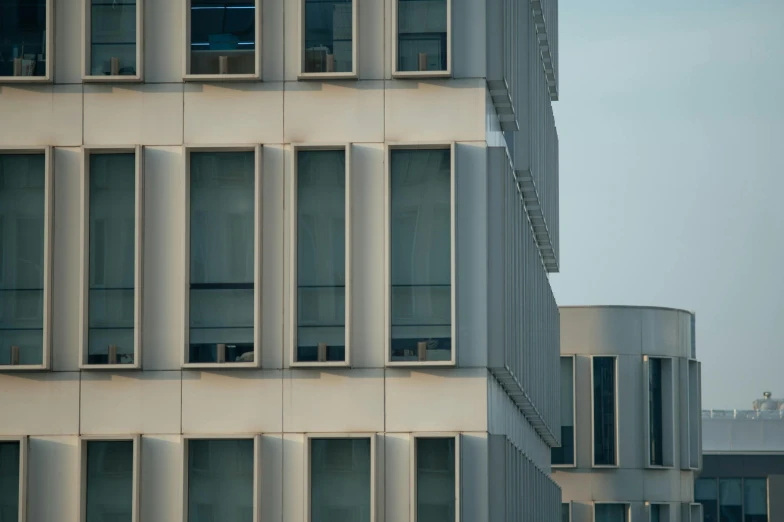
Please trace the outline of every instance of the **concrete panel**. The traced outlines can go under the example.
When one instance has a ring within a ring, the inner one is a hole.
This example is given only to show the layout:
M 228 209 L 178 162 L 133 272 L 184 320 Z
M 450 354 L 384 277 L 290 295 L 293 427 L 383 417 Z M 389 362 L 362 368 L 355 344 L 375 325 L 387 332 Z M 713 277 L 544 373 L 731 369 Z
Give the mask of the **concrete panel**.
M 587 356 L 575 356 L 575 405 L 576 417 L 575 436 L 576 444 L 575 453 L 576 463 L 579 468 L 590 468 L 592 464 L 593 453 L 592 438 L 593 423 L 591 398 L 592 394 L 591 383 L 591 358 Z
M 264 82 L 279 82 L 284 81 L 284 1 L 262 1 L 262 78 Z
M 64 146 L 78 146 L 82 144 L 82 85 L 30 86 L 17 87 L 4 85 L 0 87 L 0 112 L 3 116 L 3 123 L 0 127 L 0 142 L 5 146 L 24 146 L 41 145 Z
M 643 481 L 643 497 L 646 501 L 657 502 L 683 501 L 681 487 L 681 483 L 682 471 L 675 469 L 671 470 L 652 470 L 644 472 Z
M 283 367 L 283 362 L 286 358 L 283 337 L 284 314 L 283 309 L 285 271 L 283 251 L 284 245 L 284 189 L 285 181 L 284 158 L 285 152 L 282 145 L 268 145 L 263 147 L 262 184 L 262 270 L 262 331 L 261 364 L 264 369 L 278 369 Z
M 304 511 L 304 489 L 305 485 L 304 464 L 305 437 L 301 434 L 283 434 L 282 438 L 283 450 L 283 467 L 282 476 L 276 479 L 282 483 L 283 492 L 282 497 L 284 509 L 282 518 L 287 521 L 306 521 Z
M 80 400 L 80 433 L 101 435 L 114 434 L 176 434 L 181 432 L 180 419 L 181 397 L 181 372 L 176 371 L 164 372 L 129 372 L 119 373 L 97 372 L 83 372 L 82 377 Z
M 284 75 L 285 81 L 297 81 L 297 77 L 299 72 L 299 62 L 296 50 L 300 48 L 299 10 L 301 0 L 279 0 L 283 4 L 284 24 Z
M 390 432 L 443 431 L 487 431 L 487 371 L 483 369 L 454 369 L 432 370 L 387 369 L 385 398 L 386 410 L 386 430 Z
M 182 441 L 180 435 L 146 435 L 141 438 L 141 515 L 140 520 L 147 522 L 169 522 L 182 520 L 183 502 L 183 488 L 183 454 Z
M 350 330 L 352 367 L 359 368 L 371 367 L 383 368 L 385 360 L 384 341 L 385 330 L 384 307 L 385 284 L 384 269 L 384 218 L 384 206 L 378 203 L 384 199 L 384 149 L 382 144 L 353 144 L 351 151 L 351 173 L 350 202 L 352 215 L 359 218 L 351 221 L 351 311 Z
M 228 83 L 187 83 L 184 87 L 184 139 L 186 144 L 236 144 L 259 143 L 281 143 L 283 139 L 283 92 L 281 83 Z
M 283 468 L 284 444 L 282 435 L 262 435 L 261 440 L 261 483 L 262 487 L 261 502 L 261 520 L 267 522 L 281 522 L 283 518 L 283 507 L 282 503 L 283 493 L 283 482 L 280 478 L 284 476 Z
M 281 372 L 272 370 L 222 370 L 220 371 L 183 371 L 182 382 L 182 432 L 189 434 L 205 434 L 282 432 L 281 419 Z
M 56 372 L 54 373 L 0 374 L 0 435 L 63 435 L 78 434 L 79 422 L 79 372 Z
M 183 64 L 184 31 L 183 12 L 183 0 L 156 0 L 144 2 L 144 78 L 146 83 L 182 82 Z
M 778 520 L 784 520 L 784 474 L 779 474 L 777 475 L 772 475 L 768 477 L 768 496 L 769 520 L 773 521 Z
M 552 479 L 558 484 L 562 491 L 562 502 L 577 501 L 581 501 L 588 502 L 592 500 L 591 479 L 590 470 L 585 469 L 579 470 L 565 470 L 553 469 Z
M 640 313 L 642 328 L 642 340 L 641 353 L 647 355 L 682 356 L 683 348 L 680 344 L 680 327 L 679 312 L 674 310 L 658 309 L 641 309 Z
M 613 470 L 594 470 L 591 474 L 591 494 L 594 501 L 614 501 L 618 500 L 627 501 L 643 501 L 643 472 L 640 470 L 626 469 L 617 469 Z
M 289 143 L 384 142 L 384 83 L 380 81 L 334 82 L 306 82 L 286 82 L 284 102 L 285 120 L 284 141 Z
M 377 369 L 326 370 L 308 369 L 306 370 L 288 370 L 283 372 L 283 430 L 287 432 L 369 432 L 384 431 L 384 391 L 383 370 Z
M 647 382 L 643 375 L 641 355 L 618 356 L 618 368 L 617 383 L 618 387 L 617 398 L 618 409 L 617 413 L 618 431 L 620 435 L 618 440 L 619 466 L 625 468 L 643 468 L 645 464 L 645 456 L 646 452 L 644 427 L 645 423 L 645 410 L 641 383 Z
M 560 307 L 561 319 L 561 354 L 607 355 L 612 354 L 641 354 L 641 321 L 639 309 L 620 307 Z
M 358 45 L 359 67 L 359 75 L 361 79 L 383 79 L 385 54 L 384 41 L 384 0 L 364 0 L 359 2 L 359 40 Z
M 79 496 L 80 487 L 78 479 L 80 471 L 79 462 L 79 442 L 76 436 L 68 437 L 30 437 L 28 449 L 28 475 L 27 522 L 77 522 L 79 518 Z
M 74 306 L 79 302 L 80 282 L 76 274 L 80 273 L 81 254 L 80 247 L 81 212 L 81 175 L 82 153 L 78 148 L 54 148 L 54 249 L 52 307 L 52 369 L 56 371 L 77 371 L 79 362 L 79 323 L 81 316 L 80 306 Z
M 452 44 L 453 57 L 452 64 L 454 78 L 486 78 L 486 72 L 486 13 L 487 9 L 485 0 L 452 0 L 452 29 L 453 33 Z
M 51 3 L 55 5 L 55 20 L 54 47 L 53 51 L 54 57 L 54 81 L 58 84 L 81 84 L 82 30 L 83 23 L 82 16 L 82 0 L 58 0 Z
M 484 80 L 472 79 L 464 80 L 430 80 L 424 81 L 402 80 L 389 80 L 385 82 L 386 88 L 384 100 L 385 106 L 385 139 L 390 142 L 485 141 L 485 96 L 486 84 Z
M 384 435 L 385 443 L 385 489 L 386 493 L 384 518 L 384 522 L 410 522 L 410 451 L 411 437 L 406 434 L 396 434 L 388 433 Z
M 486 520 L 489 512 L 488 483 L 488 468 L 489 464 L 488 453 L 488 439 L 486 433 L 464 433 L 461 438 L 461 457 L 461 490 L 471 494 L 461 494 L 461 520 L 470 520 L 475 521 Z
M 156 145 L 181 145 L 183 141 L 183 84 L 133 85 L 94 85 L 86 84 L 84 88 L 84 142 L 89 145 L 127 145 L 131 144 Z
M 185 264 L 183 238 L 185 227 L 185 179 L 183 154 L 181 147 L 144 147 L 145 200 L 144 205 L 144 273 L 142 345 L 143 354 L 142 361 L 144 370 L 178 370 L 181 366 L 184 347 L 184 280 L 182 275 Z
M 678 312 L 679 334 L 679 352 L 678 356 L 683 357 L 692 357 L 692 315 L 685 312 Z

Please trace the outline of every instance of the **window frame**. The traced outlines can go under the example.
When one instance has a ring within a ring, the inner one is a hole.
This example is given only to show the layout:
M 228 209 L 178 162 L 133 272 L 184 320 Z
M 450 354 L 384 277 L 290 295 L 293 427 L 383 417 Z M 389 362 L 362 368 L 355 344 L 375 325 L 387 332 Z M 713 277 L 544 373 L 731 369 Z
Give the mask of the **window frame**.
M 55 17 L 54 19 L 55 0 L 46 0 L 46 21 L 45 26 L 46 36 L 46 73 L 42 76 L 0 76 L 0 84 L 20 84 L 43 83 L 54 83 L 54 43 Z
M 688 468 L 694 471 L 702 470 L 702 447 L 701 392 L 701 363 L 695 359 L 689 358 L 687 361 L 688 394 L 687 393 L 688 407 L 689 459 Z
M 569 354 L 567 355 L 561 355 L 559 359 L 559 366 L 561 359 L 568 358 L 572 359 L 572 426 L 573 430 L 572 435 L 573 459 L 571 464 L 551 464 L 551 467 L 557 469 L 562 469 L 577 468 L 577 410 L 576 405 L 577 401 L 576 388 L 576 354 Z M 570 506 L 570 514 L 571 512 L 571 504 Z
M 189 442 L 192 440 L 233 440 L 237 439 L 248 440 L 253 440 L 254 445 L 253 466 L 253 522 L 261 522 L 262 464 L 261 460 L 262 446 L 262 434 L 234 433 L 227 434 L 182 434 L 182 462 L 183 466 L 182 473 L 182 496 L 183 504 L 182 517 L 182 522 L 188 522 L 189 488 Z
M 393 79 L 414 79 L 437 78 L 452 78 L 452 63 L 453 47 L 452 43 L 453 27 L 453 17 L 452 0 L 446 0 L 447 31 L 446 35 L 447 61 L 447 69 L 435 71 L 402 71 L 398 70 L 398 62 L 399 36 L 398 24 L 399 0 L 392 0 L 392 14 L 391 19 L 392 27 L 391 31 L 393 40 L 392 45 L 392 73 L 391 75 Z
M 385 326 L 384 330 L 385 362 L 386 367 L 457 367 L 458 338 L 456 325 L 458 295 L 457 288 L 457 276 L 458 264 L 456 254 L 457 246 L 456 221 L 456 193 L 457 189 L 456 176 L 456 142 L 433 142 L 423 143 L 403 142 L 385 143 L 384 159 L 384 244 L 385 248 L 384 263 L 385 292 L 384 299 L 384 316 Z M 449 361 L 392 361 L 392 340 L 391 335 L 392 325 L 391 258 L 392 196 L 391 183 L 392 179 L 391 164 L 391 158 L 393 150 L 450 150 L 450 247 L 451 271 L 450 275 L 451 307 L 451 356 Z
M 19 443 L 19 461 L 20 465 L 19 474 L 19 499 L 18 522 L 26 522 L 27 518 L 27 489 L 28 483 L 27 479 L 28 471 L 28 436 L 14 436 L 0 435 L 0 442 L 15 442 Z
M 596 522 L 596 505 L 620 505 L 625 506 L 626 516 L 626 522 L 633 522 L 632 517 L 632 511 L 630 502 L 604 501 L 592 501 L 593 507 L 592 520 Z M 649 513 L 649 509 L 645 511 Z
M 111 146 L 84 146 L 82 151 L 81 180 L 81 216 L 82 228 L 80 232 L 80 265 L 81 273 L 80 298 L 81 320 L 79 326 L 79 368 L 83 370 L 138 370 L 142 368 L 142 328 L 143 310 L 142 306 L 143 266 L 144 194 L 143 149 L 141 145 L 119 147 Z M 129 154 L 135 154 L 135 240 L 134 293 L 134 362 L 130 364 L 91 364 L 87 362 L 88 352 L 89 310 L 89 263 L 90 257 L 89 246 L 89 195 L 90 157 L 94 154 Z
M 615 469 L 620 467 L 620 460 L 619 411 L 619 384 L 618 380 L 619 370 L 619 355 L 611 354 L 609 355 L 591 355 L 590 376 L 591 398 L 591 467 L 599 469 Z M 610 358 L 614 359 L 614 403 L 615 425 L 615 464 L 597 464 L 595 461 L 595 399 L 594 376 L 594 358 Z
M 652 522 L 652 505 L 664 506 L 664 514 L 665 518 L 659 522 L 670 522 L 671 518 L 671 507 L 670 503 L 654 501 L 645 502 L 645 509 L 647 522 Z
M 43 254 L 44 260 L 43 293 L 42 363 L 38 365 L 0 365 L 0 373 L 10 372 L 51 370 L 52 336 L 52 307 L 53 273 L 54 225 L 53 219 L 54 211 L 54 155 L 52 146 L 14 147 L 0 146 L 0 155 L 44 155 L 44 249 Z
M 185 228 L 183 238 L 184 254 L 184 294 L 183 298 L 184 310 L 184 339 L 181 365 L 183 369 L 227 369 L 261 368 L 262 290 L 262 198 L 263 192 L 262 183 L 263 147 L 259 144 L 236 144 L 234 145 L 187 145 L 183 147 L 185 176 L 184 201 Z M 254 360 L 250 362 L 241 362 L 229 361 L 221 363 L 203 362 L 189 362 L 190 312 L 190 218 L 190 196 L 191 190 L 190 157 L 192 152 L 254 152 L 254 312 Z
M 305 61 L 304 57 L 305 51 L 306 23 L 305 16 L 306 4 L 307 0 L 298 0 L 299 34 L 298 44 L 299 48 L 298 57 L 298 80 L 355 80 L 359 79 L 359 54 L 358 50 L 359 44 L 359 3 L 363 0 L 352 0 L 352 70 L 348 72 L 304 72 Z
M 80 522 L 86 522 L 87 512 L 87 446 L 89 442 L 131 441 L 133 445 L 132 498 L 132 522 L 140 522 L 140 496 L 141 486 L 140 482 L 141 474 L 141 434 L 129 434 L 127 435 L 83 435 L 79 437 L 80 444 L 79 447 L 79 504 Z
M 409 464 L 410 476 L 409 480 L 410 488 L 409 493 L 410 503 L 410 518 L 411 522 L 418 522 L 417 513 L 418 502 L 417 489 L 417 446 L 416 442 L 418 439 L 435 438 L 453 438 L 455 442 L 455 522 L 461 522 L 461 511 L 462 506 L 461 497 L 462 475 L 461 469 L 462 451 L 462 433 L 458 432 L 415 432 L 410 434 L 409 459 Z
M 568 521 L 571 522 L 573 521 L 573 501 L 561 501 L 562 510 L 564 505 L 568 505 Z
M 314 439 L 370 439 L 370 522 L 376 522 L 378 476 L 379 470 L 377 459 L 377 437 L 376 433 L 368 432 L 346 432 L 338 433 L 305 433 L 304 471 L 304 505 L 305 521 L 310 522 L 312 519 L 311 491 L 312 481 L 311 473 L 312 451 L 311 441 Z
M 143 65 L 144 53 L 143 39 L 144 35 L 144 11 L 143 0 L 136 0 L 136 75 L 94 75 L 90 74 L 92 40 L 91 23 L 91 9 L 93 0 L 82 0 L 82 64 L 82 81 L 86 83 L 139 83 L 144 81 L 144 69 Z
M 255 7 L 254 11 L 255 19 L 255 54 L 254 59 L 255 69 L 254 73 L 224 74 L 194 74 L 190 73 L 191 57 L 191 0 L 182 0 L 183 4 L 183 18 L 184 23 L 183 34 L 184 39 L 183 52 L 183 65 L 182 76 L 184 82 L 220 82 L 243 81 L 259 81 L 262 77 L 262 0 L 253 0 Z
M 645 443 L 645 467 L 649 469 L 673 469 L 675 465 L 675 413 L 676 409 L 675 398 L 675 369 L 676 363 L 674 358 L 669 356 L 643 355 L 643 362 L 643 387 Z M 662 439 L 663 443 L 662 454 L 663 464 L 653 464 L 650 449 L 650 413 L 650 374 L 651 368 L 650 363 L 651 359 L 656 359 L 662 362 L 662 388 L 665 383 L 665 361 L 669 361 L 670 400 L 667 401 L 666 390 L 662 390 Z M 667 429 L 668 422 L 671 429 L 668 436 Z

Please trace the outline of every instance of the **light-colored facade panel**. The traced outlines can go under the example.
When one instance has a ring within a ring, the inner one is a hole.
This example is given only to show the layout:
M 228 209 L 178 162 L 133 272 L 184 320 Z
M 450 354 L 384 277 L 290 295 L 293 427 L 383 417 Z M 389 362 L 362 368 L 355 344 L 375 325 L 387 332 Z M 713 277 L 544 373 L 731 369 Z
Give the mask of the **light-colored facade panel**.
M 641 344 L 641 318 L 638 310 L 633 308 L 595 307 L 561 307 L 561 354 L 591 355 L 614 354 L 640 354 Z
M 618 435 L 618 465 L 622 468 L 640 469 L 644 467 L 646 461 L 645 432 L 646 421 L 645 416 L 646 408 L 639 406 L 644 404 L 642 387 L 647 385 L 647 376 L 643 374 L 640 356 L 618 356 L 618 383 L 617 405 Z
M 278 369 L 283 367 L 283 363 L 288 359 L 283 337 L 284 325 L 284 310 L 281 304 L 284 298 L 285 268 L 283 226 L 285 207 L 284 198 L 285 176 L 285 151 L 283 145 L 264 145 L 262 152 L 263 162 L 261 172 L 262 181 L 261 228 L 261 267 L 262 271 L 261 292 L 261 337 L 262 341 L 261 352 L 261 366 L 266 369 Z
M 184 28 L 182 0 L 153 0 L 144 3 L 144 77 L 146 83 L 182 83 L 182 64 L 185 26 Z
M 0 435 L 65 435 L 78 434 L 79 424 L 79 382 L 80 374 L 76 372 L 52 372 L 54 373 L 0 374 Z
M 182 490 L 183 486 L 182 477 L 183 464 L 182 437 L 178 435 L 146 435 L 141 438 L 141 477 L 140 481 L 141 489 L 141 520 L 152 522 L 169 522 L 182 520 L 183 503 L 178 500 L 182 498 Z
M 681 342 L 680 329 L 680 318 L 683 314 L 675 310 L 659 309 L 640 310 L 642 330 L 642 350 L 644 354 L 680 357 L 687 357 L 691 356 L 686 350 L 689 345 Z
M 82 85 L 32 86 L 16 86 L 2 85 L 0 89 L 0 112 L 3 116 L 3 123 L 0 129 L 0 144 L 5 147 L 18 146 L 80 146 L 82 142 Z
M 27 518 L 28 522 L 79 522 L 79 457 L 79 439 L 75 436 L 43 436 L 41 437 L 30 437 L 28 444 L 29 461 L 28 466 L 28 481 Z
M 82 0 L 60 0 L 54 3 L 56 11 L 55 16 L 54 81 L 58 84 L 81 84 L 82 30 Z

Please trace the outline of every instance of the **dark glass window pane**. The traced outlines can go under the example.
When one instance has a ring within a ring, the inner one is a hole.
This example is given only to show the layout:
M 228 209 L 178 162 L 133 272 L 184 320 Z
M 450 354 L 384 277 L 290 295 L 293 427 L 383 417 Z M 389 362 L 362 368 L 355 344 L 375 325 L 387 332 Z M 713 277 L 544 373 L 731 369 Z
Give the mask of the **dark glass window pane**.
M 447 67 L 447 31 L 448 27 L 447 12 L 447 0 L 398 0 L 398 62 L 397 67 L 399 71 L 445 71 Z
M 768 522 L 767 501 L 767 480 L 763 478 L 757 479 L 752 479 L 748 478 L 744 480 L 744 522 Z
M 595 522 L 627 522 L 628 507 L 624 504 L 595 504 Z
M 345 261 L 346 239 L 345 235 L 346 181 L 345 150 L 319 150 L 315 151 L 299 151 L 297 159 L 297 321 L 297 361 L 317 361 L 319 344 L 326 350 L 326 361 L 345 361 Z
M 91 154 L 89 173 L 89 259 L 88 364 L 105 364 L 110 362 L 110 352 L 116 352 L 116 364 L 130 364 L 134 362 L 135 274 L 135 154 Z
M 14 522 L 18 521 L 19 503 L 20 471 L 20 442 L 9 441 L 11 442 L 0 442 L 0 520 L 9 520 Z
M 220 57 L 227 57 L 228 74 L 254 74 L 256 69 L 255 52 L 256 48 L 255 35 L 255 0 L 191 0 L 191 53 L 190 74 L 220 74 Z
M 562 506 L 561 511 L 561 521 L 564 522 L 571 522 L 570 519 L 570 504 L 568 503 L 562 503 L 561 506 Z
M 304 22 L 305 26 L 304 43 L 304 72 L 314 73 L 333 72 L 352 72 L 353 68 L 353 23 L 352 0 L 305 0 Z
M 87 441 L 86 509 L 86 522 L 102 522 L 109 519 L 115 522 L 132 522 L 133 488 L 133 441 Z
M 742 522 L 742 483 L 741 479 L 719 479 L 719 500 L 720 522 Z
M 649 358 L 649 416 L 650 460 L 652 465 L 663 465 L 663 402 L 662 371 L 662 360 L 657 358 Z
M 91 0 L 91 7 L 90 18 L 91 26 L 90 69 L 88 73 L 92 75 L 112 75 L 112 62 L 116 59 L 116 66 L 115 75 L 135 75 L 137 71 L 136 57 L 137 9 L 136 0 Z
M 250 439 L 190 439 L 188 443 L 188 522 L 253 522 L 254 454 L 254 441 Z
M 713 478 L 701 478 L 695 480 L 695 502 L 702 504 L 703 510 L 704 522 L 719 522 L 718 507 L 717 479 Z
M 594 357 L 593 364 L 594 410 L 594 464 L 599 465 L 616 465 L 616 440 L 615 375 L 615 359 L 611 357 Z
M 40 365 L 43 361 L 43 303 L 44 269 L 45 183 L 45 155 L 0 154 L 0 365 L 9 365 L 13 362 L 22 365 Z
M 663 522 L 661 519 L 661 506 L 657 504 L 650 504 L 650 522 Z
M 255 183 L 254 152 L 192 152 L 190 156 L 190 319 L 190 351 L 189 362 L 218 362 L 219 352 L 225 352 L 225 362 L 253 362 L 254 334 L 254 225 Z
M 451 333 L 451 183 L 450 150 L 393 150 L 391 154 L 391 338 L 391 361 L 447 361 L 451 359 L 452 342 Z
M 455 522 L 455 438 L 416 438 L 416 456 L 417 520 L 431 522 Z
M 574 390 L 573 357 L 561 357 L 560 361 L 561 389 L 561 447 L 552 448 L 552 464 L 561 465 L 569 465 L 574 464 L 574 406 L 573 402 L 574 396 Z
M 0 5 L 0 76 L 46 76 L 46 0 L 1 0 Z
M 371 518 L 371 441 L 367 439 L 311 439 L 311 522 L 329 522 L 336 521 L 369 522 Z

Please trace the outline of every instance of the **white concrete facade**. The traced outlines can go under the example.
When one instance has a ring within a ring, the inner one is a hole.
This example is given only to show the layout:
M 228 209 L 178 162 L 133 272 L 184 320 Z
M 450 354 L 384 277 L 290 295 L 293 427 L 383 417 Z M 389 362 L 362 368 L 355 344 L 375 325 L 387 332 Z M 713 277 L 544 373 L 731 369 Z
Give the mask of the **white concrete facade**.
M 694 479 L 701 466 L 700 364 L 696 359 L 694 339 L 694 314 L 681 310 L 646 307 L 611 306 L 589 306 L 585 307 L 561 307 L 561 352 L 567 375 L 573 367 L 571 384 L 565 377 L 562 390 L 571 391 L 572 407 L 562 411 L 562 418 L 573 416 L 573 457 L 553 466 L 553 477 L 562 489 L 563 502 L 569 504 L 572 522 L 635 522 L 661 520 L 672 522 L 701 521 L 700 506 L 694 503 Z M 613 419 L 610 458 L 598 446 L 603 439 L 601 406 L 599 396 L 603 394 L 597 362 L 601 359 L 608 361 L 614 376 L 610 382 Z M 605 504 L 621 504 L 624 518 L 603 518 L 598 511 Z M 661 373 L 651 373 L 655 359 Z M 660 397 L 655 407 L 651 397 L 652 393 Z M 562 404 L 568 404 L 571 398 L 562 396 Z M 659 441 L 660 449 L 656 450 L 652 439 Z
M 253 438 L 257 484 L 253 522 L 308 522 L 307 440 L 314 434 L 364 434 L 373 438 L 373 522 L 415 522 L 412 449 L 416 437 L 441 434 L 459 439 L 456 521 L 558 520 L 561 493 L 551 477 L 550 448 L 558 443 L 558 313 L 547 275 L 558 268 L 557 136 L 550 101 L 557 99 L 557 0 L 521 2 L 500 42 L 494 36 L 508 0 L 450 0 L 450 77 L 395 78 L 393 60 L 395 0 L 359 0 L 356 80 L 301 81 L 298 40 L 300 0 L 258 0 L 261 16 L 258 81 L 184 81 L 186 37 L 184 0 L 146 0 L 142 13 L 143 71 L 130 83 L 83 81 L 84 0 L 50 0 L 52 61 L 49 80 L 32 84 L 0 80 L 0 154 L 46 149 L 51 173 L 51 277 L 45 281 L 51 345 L 40 368 L 24 372 L 0 365 L 0 439 L 24 440 L 21 522 L 83 522 L 83 441 L 124 436 L 135 442 L 136 522 L 188 522 L 183 449 L 189 438 Z M 188 282 L 182 275 L 188 264 L 188 152 L 200 147 L 256 150 L 258 244 L 255 331 L 257 359 L 244 367 L 187 368 Z M 387 277 L 389 222 L 388 150 L 394 146 L 451 148 L 453 191 L 453 362 L 439 366 L 390 364 L 387 350 L 390 310 Z M 351 362 L 341 367 L 292 368 L 294 318 L 291 199 L 296 148 L 326 145 L 346 148 L 349 160 L 346 268 L 351 281 L 346 323 Z M 83 292 L 85 157 L 100 148 L 135 151 L 139 180 L 139 283 L 136 367 L 128 371 L 85 365 Z M 490 63 L 501 54 L 522 57 L 496 72 Z M 527 140 L 541 144 L 521 153 Z M 543 201 L 546 215 L 536 212 Z

